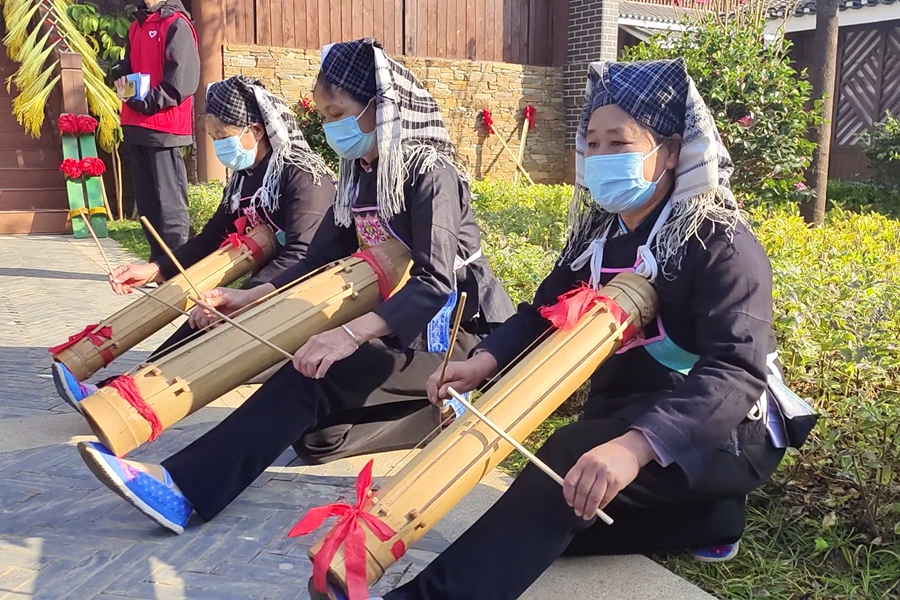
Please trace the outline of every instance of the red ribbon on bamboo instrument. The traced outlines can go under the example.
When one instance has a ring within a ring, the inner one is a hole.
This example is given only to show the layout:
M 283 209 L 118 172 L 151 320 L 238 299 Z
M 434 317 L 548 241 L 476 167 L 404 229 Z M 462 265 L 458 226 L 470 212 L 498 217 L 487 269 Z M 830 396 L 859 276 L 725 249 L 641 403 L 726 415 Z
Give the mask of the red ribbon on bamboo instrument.
M 488 136 L 495 132 L 493 125 L 494 125 L 493 119 L 491 113 L 488 109 L 482 109 L 482 116 L 484 124 L 487 130 L 487 134 Z
M 69 337 L 67 341 L 61 344 L 48 349 L 50 354 L 55 355 L 68 348 L 85 338 L 92 342 L 98 349 L 106 365 L 112 362 L 114 357 L 111 351 L 104 346 L 105 341 L 111 340 L 112 332 L 112 328 L 108 326 L 101 326 L 98 324 L 89 324 L 82 331 Z
M 147 421 L 151 428 L 151 434 L 148 440 L 150 442 L 155 441 L 159 436 L 163 429 L 160 421 L 154 410 L 146 403 L 132 377 L 128 375 L 123 375 L 108 383 L 107 386 L 115 389 L 124 400 L 125 400 Z
M 535 117 L 536 109 L 531 105 L 527 105 L 524 112 L 525 118 L 529 124 L 529 129 L 533 130 L 535 126 Z
M 397 533 L 375 516 L 362 510 L 371 490 L 373 461 L 370 460 L 358 475 L 356 483 L 357 501 L 355 507 L 344 503 L 336 503 L 314 508 L 308 511 L 289 533 L 289 538 L 307 535 L 319 528 L 325 520 L 333 516 L 339 517 L 338 521 L 326 537 L 321 550 L 315 557 L 313 568 L 313 582 L 316 589 L 322 592 L 326 592 L 326 576 L 332 560 L 340 546 L 344 544 L 344 550 L 347 590 L 350 600 L 365 600 L 369 597 L 366 579 L 366 559 L 365 534 L 360 524 L 360 520 L 382 541 L 387 541 Z M 405 544 L 398 540 L 391 548 L 391 553 L 398 561 L 406 552 Z
M 361 259 L 371 267 L 376 275 L 380 294 L 384 300 L 388 299 L 393 291 L 392 285 L 386 274 L 370 251 L 371 250 L 365 250 L 353 254 L 352 257 Z
M 628 315 L 615 301 L 598 293 L 591 286 L 583 285 L 559 296 L 557 304 L 541 307 L 539 311 L 541 316 L 549 321 L 554 328 L 564 330 L 572 329 L 592 308 L 601 303 L 606 305 L 610 313 L 620 324 L 626 322 Z M 627 327 L 623 335 L 623 345 L 638 337 L 638 332 L 633 324 Z
M 244 234 L 248 225 L 248 221 L 247 217 L 239 217 L 234 224 L 237 231 L 227 235 L 220 245 L 220 248 L 228 246 L 239 248 L 243 245 L 248 248 L 255 263 L 257 268 L 262 267 L 261 262 L 264 254 L 262 248 L 251 238 Z

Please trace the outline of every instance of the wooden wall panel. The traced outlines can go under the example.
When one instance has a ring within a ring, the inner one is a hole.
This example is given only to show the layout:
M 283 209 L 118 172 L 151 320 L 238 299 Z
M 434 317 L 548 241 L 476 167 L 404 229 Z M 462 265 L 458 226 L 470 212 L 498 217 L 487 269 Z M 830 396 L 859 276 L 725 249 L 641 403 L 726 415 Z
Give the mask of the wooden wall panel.
M 317 48 L 327 43 L 369 36 L 379 38 L 389 54 L 455 59 L 484 60 L 536 65 L 563 65 L 566 52 L 567 18 L 566 3 L 552 0 L 228 0 L 226 15 L 228 43 L 305 48 Z

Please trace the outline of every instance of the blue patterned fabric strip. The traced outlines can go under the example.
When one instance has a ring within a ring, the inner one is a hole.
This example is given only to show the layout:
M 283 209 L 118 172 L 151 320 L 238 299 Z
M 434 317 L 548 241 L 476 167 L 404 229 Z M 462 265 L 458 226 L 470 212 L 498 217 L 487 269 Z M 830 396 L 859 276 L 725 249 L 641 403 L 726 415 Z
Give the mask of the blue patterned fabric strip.
M 451 319 L 458 297 L 455 287 L 447 302 L 429 323 L 427 327 L 427 337 L 428 351 L 438 353 L 446 353 L 450 345 L 450 337 Z

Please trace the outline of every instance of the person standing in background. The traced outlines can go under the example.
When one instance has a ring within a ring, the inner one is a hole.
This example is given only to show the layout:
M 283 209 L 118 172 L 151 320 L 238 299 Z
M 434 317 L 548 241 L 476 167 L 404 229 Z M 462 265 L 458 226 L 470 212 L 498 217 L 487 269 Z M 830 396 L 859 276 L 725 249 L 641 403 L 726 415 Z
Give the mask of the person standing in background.
M 180 0 L 144 0 L 128 33 L 125 57 L 109 72 L 117 90 L 124 88 L 127 75 L 140 73 L 149 76 L 149 91 L 143 99 L 129 98 L 123 102 L 121 118 L 124 140 L 129 152 L 135 200 L 139 214 L 147 218 L 170 248 L 176 249 L 188 241 L 190 226 L 187 193 L 187 176 L 182 148 L 193 145 L 193 96 L 199 86 L 200 64 L 197 37 L 189 14 Z M 158 243 L 144 231 L 150 246 L 150 261 L 164 255 Z

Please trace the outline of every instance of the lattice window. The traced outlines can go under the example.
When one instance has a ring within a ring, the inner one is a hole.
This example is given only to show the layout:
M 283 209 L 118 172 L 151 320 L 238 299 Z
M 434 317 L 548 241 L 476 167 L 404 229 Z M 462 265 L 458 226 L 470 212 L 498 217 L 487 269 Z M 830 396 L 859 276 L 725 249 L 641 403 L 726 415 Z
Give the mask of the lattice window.
M 884 63 L 884 31 L 880 29 L 848 30 L 843 39 L 843 46 L 840 65 L 840 78 L 838 99 L 835 122 L 835 133 L 834 144 L 839 145 L 855 145 L 858 141 L 857 135 L 865 132 L 881 115 L 879 99 Z

